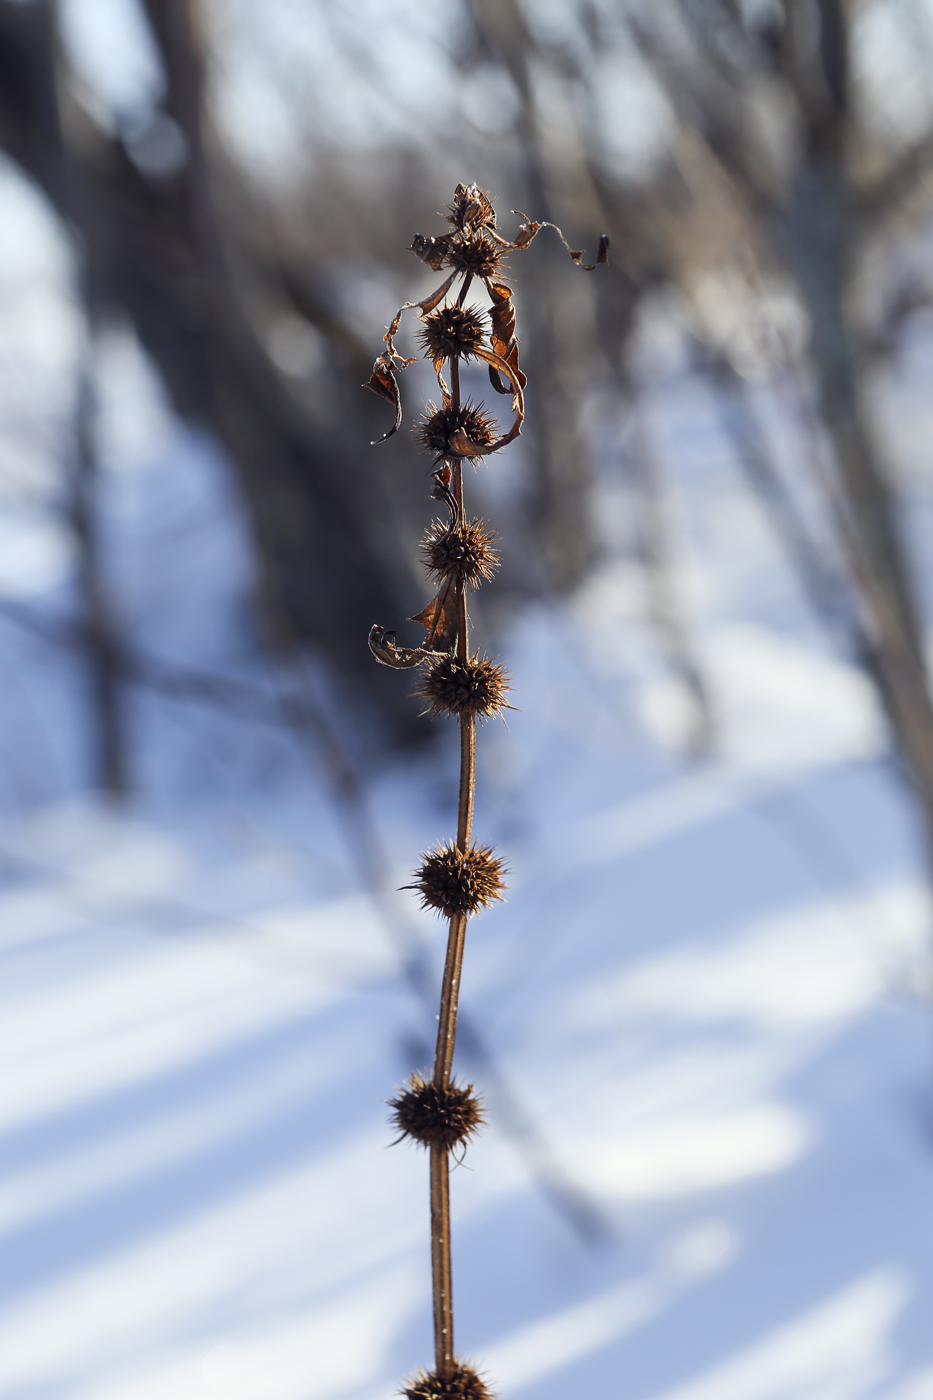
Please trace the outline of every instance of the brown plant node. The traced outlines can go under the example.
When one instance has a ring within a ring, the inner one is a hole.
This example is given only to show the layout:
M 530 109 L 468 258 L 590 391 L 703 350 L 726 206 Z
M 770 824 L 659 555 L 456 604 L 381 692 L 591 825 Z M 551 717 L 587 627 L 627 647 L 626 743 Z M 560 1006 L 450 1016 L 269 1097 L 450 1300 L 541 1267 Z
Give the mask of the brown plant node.
M 462 230 L 466 227 L 496 227 L 496 217 L 492 198 L 472 182 L 466 186 L 461 183 L 457 185 L 452 201 L 447 207 L 449 211 L 447 219 L 455 228 Z
M 503 708 L 511 708 L 504 699 L 510 689 L 504 668 L 484 655 L 475 652 L 467 661 L 460 660 L 456 655 L 445 654 L 432 664 L 421 680 L 414 694 L 430 702 L 430 713 L 435 717 L 445 714 L 457 717 L 471 715 L 481 720 L 500 716 Z
M 458 581 L 476 588 L 482 583 L 490 580 L 499 564 L 499 557 L 493 546 L 498 537 L 485 520 L 473 519 L 458 525 L 449 526 L 440 521 L 434 521 L 427 531 L 420 547 L 425 568 L 437 581 L 452 576 Z
M 420 1373 L 407 1383 L 401 1393 L 408 1400 L 494 1400 L 493 1394 L 475 1370 L 466 1363 L 455 1361 L 451 1373 L 444 1378 L 435 1371 Z
M 468 274 L 480 279 L 485 280 L 495 275 L 498 270 L 507 246 L 495 240 L 485 232 L 473 232 L 467 229 L 451 237 L 447 245 L 445 264 L 459 273 Z
M 468 454 L 457 450 L 451 440 L 456 437 L 459 443 L 464 439 L 480 448 L 489 448 L 496 441 L 498 424 L 480 407 L 469 401 L 458 406 L 446 402 L 440 409 L 433 402 L 429 403 L 421 421 L 416 430 L 423 449 L 435 456 L 463 456 Z
M 482 344 L 486 332 L 487 320 L 486 314 L 476 308 L 445 305 L 424 318 L 419 336 L 427 357 L 432 359 L 438 368 L 444 360 L 456 357 L 469 359 Z
M 472 845 L 462 854 L 454 842 L 439 845 L 424 855 L 414 885 L 406 887 L 419 891 L 423 908 L 432 908 L 446 918 L 465 913 L 471 915 L 503 898 L 501 891 L 506 887 L 503 878 L 505 866 L 488 845 Z
M 472 1084 L 462 1086 L 450 1081 L 440 1089 L 431 1078 L 415 1071 L 406 1087 L 388 1103 L 392 1110 L 392 1122 L 402 1135 L 426 1147 L 434 1146 L 448 1152 L 465 1145 L 484 1122 L 481 1105 L 473 1090 Z

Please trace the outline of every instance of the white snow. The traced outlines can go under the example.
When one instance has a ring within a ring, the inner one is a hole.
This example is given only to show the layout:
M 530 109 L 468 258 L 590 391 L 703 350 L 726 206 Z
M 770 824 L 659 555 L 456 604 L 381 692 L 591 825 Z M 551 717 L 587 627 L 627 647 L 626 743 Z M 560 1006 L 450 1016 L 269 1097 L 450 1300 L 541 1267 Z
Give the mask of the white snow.
M 579 599 L 563 608 L 528 607 L 502 641 L 520 710 L 481 732 L 477 835 L 498 842 L 512 867 L 508 902 L 470 926 L 462 1000 L 551 1155 L 607 1222 L 605 1237 L 587 1242 L 556 1207 L 515 1142 L 481 1062 L 459 1064 L 490 1100 L 490 1124 L 453 1176 L 457 1343 L 503 1393 L 533 1400 L 929 1400 L 933 1395 L 933 1034 L 928 1003 L 930 908 L 915 814 L 867 681 L 807 617 L 779 549 L 710 424 L 701 385 L 660 368 L 648 384 L 654 432 L 675 486 L 681 590 L 712 705 L 716 743 L 706 759 L 683 758 L 683 695 L 658 651 L 618 538 Z M 21 1400 L 377 1400 L 431 1358 L 426 1159 L 392 1140 L 385 1099 L 429 1055 L 435 1020 L 404 979 L 400 950 L 421 944 L 438 980 L 444 932 L 404 891 L 377 905 L 366 894 L 312 749 L 286 730 L 208 705 L 134 688 L 126 701 L 136 795 L 120 808 L 90 794 L 89 711 L 81 659 L 23 622 L 12 602 L 49 621 L 75 608 L 70 543 L 55 507 L 68 419 L 68 349 L 2 321 L 5 344 L 27 386 L 49 369 L 52 395 L 3 406 L 0 601 L 0 1396 Z M 249 630 L 247 533 L 228 477 L 210 445 L 175 424 L 139 350 L 117 326 L 99 348 L 105 561 L 122 627 L 149 656 L 230 677 L 269 697 L 301 682 L 262 659 Z M 418 852 L 451 829 L 455 753 L 451 728 L 442 754 L 388 765 L 372 777 L 368 797 L 396 887 L 406 884 Z M 57 297 L 68 326 L 67 292 L 52 263 L 27 261 L 0 274 L 0 297 Z M 606 520 L 625 526 L 625 502 L 606 449 Z M 930 490 L 915 460 L 908 490 L 921 519 Z

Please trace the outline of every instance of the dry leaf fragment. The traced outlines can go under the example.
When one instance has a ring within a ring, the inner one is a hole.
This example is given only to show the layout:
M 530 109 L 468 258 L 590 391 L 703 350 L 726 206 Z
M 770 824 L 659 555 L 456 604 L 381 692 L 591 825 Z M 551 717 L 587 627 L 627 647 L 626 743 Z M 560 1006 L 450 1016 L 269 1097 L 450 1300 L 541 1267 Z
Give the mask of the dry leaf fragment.
M 518 340 L 515 334 L 516 317 L 511 288 L 507 283 L 490 280 L 486 284 L 492 302 L 491 321 L 491 340 L 493 352 L 510 366 L 523 390 L 527 382 L 526 378 L 519 368 Z M 493 388 L 500 394 L 508 394 L 510 389 L 501 379 L 493 367 L 489 365 L 489 378 Z
M 422 648 L 397 648 L 396 643 L 396 631 L 385 629 L 381 624 L 373 624 L 368 636 L 368 645 L 377 662 L 395 669 L 409 669 L 436 658 L 435 653 Z
M 396 433 L 401 425 L 402 415 L 399 387 L 391 366 L 386 364 L 384 356 L 380 356 L 374 364 L 372 377 L 365 386 L 392 404 L 396 412 L 395 423 L 382 437 L 373 441 L 372 446 L 385 441 Z
M 440 270 L 447 252 L 450 239 L 450 235 L 443 235 L 439 237 L 427 236 L 415 233 L 410 250 L 415 252 L 417 256 L 435 271 Z
M 528 246 L 543 225 L 537 221 L 529 220 L 527 215 L 522 214 L 519 216 L 527 221 L 520 228 L 519 232 L 511 246 L 516 249 L 522 249 Z
M 431 313 L 447 293 L 457 274 L 453 273 L 436 289 L 420 302 L 407 302 L 399 308 L 384 337 L 387 348 L 375 362 L 371 379 L 366 386 L 392 404 L 396 411 L 396 423 L 380 438 L 370 445 L 377 445 L 385 441 L 396 433 L 401 425 L 402 417 L 399 388 L 394 372 L 396 368 L 406 368 L 415 362 L 417 357 L 403 357 L 395 349 L 394 338 L 398 331 L 404 309 L 418 309 L 424 314 Z
M 438 593 L 423 610 L 408 620 L 420 623 L 426 630 L 427 634 L 422 649 L 426 651 L 443 652 L 451 650 L 456 643 L 458 630 L 456 578 L 452 576 L 445 579 Z
M 600 236 L 597 255 L 594 264 L 583 264 L 584 250 L 574 250 L 558 226 L 550 222 L 536 222 L 519 210 L 510 211 L 524 221 L 511 247 L 517 249 L 527 248 L 541 228 L 551 228 L 557 233 L 576 265 L 586 271 L 591 271 L 600 265 L 608 265 L 609 235 L 604 233 Z
M 451 483 L 452 475 L 450 466 L 445 463 L 432 473 L 432 483 L 431 498 L 442 501 L 447 505 L 450 516 L 450 529 L 460 522 L 460 513 L 456 498 L 451 489 Z

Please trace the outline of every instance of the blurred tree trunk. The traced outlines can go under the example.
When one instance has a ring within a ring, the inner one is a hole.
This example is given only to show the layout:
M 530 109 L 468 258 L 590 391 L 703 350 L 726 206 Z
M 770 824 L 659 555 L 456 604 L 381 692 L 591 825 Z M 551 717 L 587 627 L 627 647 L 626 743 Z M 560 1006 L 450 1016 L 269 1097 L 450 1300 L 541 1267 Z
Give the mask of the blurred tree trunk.
M 203 64 L 192 26 L 189 0 L 148 0 L 145 6 L 164 68 L 166 88 L 163 110 L 153 116 L 152 137 L 173 140 L 180 154 L 174 168 L 155 169 L 133 159 L 122 141 L 99 128 L 70 94 L 67 71 L 56 51 L 53 7 L 45 0 L 25 6 L 0 0 L 0 92 L 0 145 L 45 192 L 63 218 L 76 221 L 85 252 L 89 293 L 94 314 L 125 314 L 163 376 L 177 413 L 211 429 L 234 465 L 254 532 L 260 617 L 267 640 L 290 646 L 296 639 L 319 643 L 341 673 L 391 715 L 400 733 L 414 732 L 414 708 L 399 687 L 381 684 L 365 643 L 369 626 L 381 616 L 393 620 L 412 610 L 386 548 L 378 495 L 367 480 L 365 458 L 371 409 L 360 390 L 361 408 L 344 432 L 323 435 L 291 394 L 246 314 L 243 293 L 218 208 L 218 187 L 235 187 L 236 174 L 206 149 L 203 118 Z M 49 112 L 60 105 L 66 167 L 75 193 L 71 202 L 43 138 Z
M 897 516 L 896 498 L 869 427 L 855 341 L 848 315 L 863 217 L 889 218 L 914 188 L 933 150 L 931 133 L 879 182 L 886 192 L 860 190 L 851 173 L 861 134 L 851 112 L 848 53 L 850 16 L 842 0 L 782 0 L 781 16 L 749 16 L 739 7 L 712 0 L 674 0 L 681 26 L 675 43 L 661 18 L 640 11 L 631 18 L 632 35 L 663 85 L 685 133 L 706 151 L 720 200 L 731 181 L 734 203 L 728 214 L 747 241 L 767 244 L 795 281 L 810 324 L 810 356 L 816 380 L 821 420 L 834 457 L 833 505 L 860 613 L 858 632 L 867 640 L 859 652 L 877 688 L 915 789 L 924 820 L 928 860 L 933 869 L 933 711 L 928 690 L 921 628 Z M 785 133 L 788 149 L 778 156 L 779 141 L 765 139 L 755 102 L 780 83 L 782 100 L 769 110 L 793 115 Z M 698 185 L 705 172 L 694 170 L 691 177 Z M 682 245 L 676 253 L 690 259 Z
M 628 445 L 624 457 L 634 487 L 637 542 L 647 593 L 650 619 L 672 671 L 679 677 L 690 705 L 691 717 L 686 736 L 686 749 L 689 756 L 699 758 L 709 754 L 715 742 L 715 717 L 708 687 L 696 656 L 677 583 L 675 553 L 672 543 L 664 480 L 649 438 L 638 387 L 631 382 L 620 385 L 620 397 L 625 405 L 628 424 Z
M 124 733 L 121 673 L 123 669 L 119 633 L 104 573 L 104 565 L 100 543 L 98 499 L 98 465 L 94 429 L 95 408 L 93 347 L 89 345 L 79 372 L 78 399 L 75 410 L 74 461 L 71 474 L 68 513 L 77 544 L 79 590 L 82 604 L 86 652 L 89 664 L 96 735 L 95 769 L 98 786 L 112 797 L 123 797 L 129 789 Z
M 125 795 L 128 787 L 121 686 L 121 653 L 117 623 L 107 589 L 100 546 L 98 499 L 98 467 L 94 428 L 93 317 L 85 249 L 74 239 L 75 279 L 87 324 L 78 371 L 71 450 L 68 454 L 65 508 L 76 546 L 78 591 L 82 610 L 82 630 L 88 673 L 94 741 L 94 775 L 97 786 L 115 798 Z M 56 46 L 54 15 L 47 5 L 35 3 L 27 7 L 0 9 L 0 105 L 2 109 L 0 142 L 41 185 L 73 232 L 79 221 L 79 201 L 73 173 L 65 156 L 56 87 L 54 58 Z
M 544 590 L 567 591 L 582 581 L 592 561 L 594 541 L 589 509 L 593 474 L 590 444 L 581 424 L 579 365 L 567 348 L 558 322 L 567 272 L 566 254 L 551 234 L 542 234 L 535 246 L 535 257 L 520 265 L 522 289 L 519 330 L 527 346 L 522 357 L 529 378 L 527 432 L 533 443 L 534 486 L 529 506 Z M 517 0 L 470 0 L 475 21 L 489 51 L 511 77 L 520 101 L 517 131 L 527 212 L 538 221 L 554 221 L 546 175 L 548 162 L 535 100 L 532 67 L 536 47 Z
M 909 581 L 909 571 L 897 521 L 896 503 L 867 424 L 862 402 L 856 354 L 845 310 L 854 269 L 856 201 L 846 168 L 847 143 L 854 138 L 849 121 L 848 28 L 842 0 L 818 0 L 818 44 L 806 41 L 809 16 L 799 0 L 785 0 L 784 71 L 797 99 L 803 129 L 802 156 L 788 202 L 777 224 L 777 234 L 811 317 L 811 353 L 817 374 L 821 415 L 833 447 L 841 491 L 840 526 L 852 573 L 862 600 L 866 626 L 878 662 L 882 696 L 901 749 L 908 764 L 925 819 L 931 863 L 933 859 L 933 713 L 928 688 L 921 628 Z

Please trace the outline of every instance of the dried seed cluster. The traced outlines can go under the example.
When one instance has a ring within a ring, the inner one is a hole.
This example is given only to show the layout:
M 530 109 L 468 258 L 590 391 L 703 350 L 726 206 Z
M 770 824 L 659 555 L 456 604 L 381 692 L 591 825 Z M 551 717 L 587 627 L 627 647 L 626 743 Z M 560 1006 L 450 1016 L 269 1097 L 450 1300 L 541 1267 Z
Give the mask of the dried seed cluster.
M 451 1082 L 439 1089 L 432 1079 L 416 1072 L 405 1089 L 389 1102 L 393 1111 L 392 1121 L 403 1136 L 408 1137 L 425 1146 L 436 1146 L 448 1151 L 465 1144 L 483 1122 L 480 1102 L 474 1094 L 472 1085 L 462 1086 Z
M 465 230 L 452 236 L 449 242 L 445 258 L 446 265 L 459 272 L 485 280 L 493 276 L 497 273 L 505 249 L 484 233 L 477 233 Z
M 433 908 L 447 918 L 463 913 L 472 914 L 502 898 L 504 865 L 490 847 L 473 845 L 462 855 L 453 841 L 438 846 L 424 856 L 413 887 L 420 893 L 423 908 Z
M 440 521 L 433 522 L 426 532 L 421 548 L 424 565 L 437 580 L 451 576 L 475 588 L 492 578 L 500 559 L 493 547 L 496 536 L 485 521 L 474 519 L 458 526 L 449 526 Z
M 506 704 L 505 697 L 510 688 L 506 680 L 506 673 L 502 667 L 485 656 L 475 653 L 468 661 L 461 661 L 454 655 L 445 655 L 432 664 L 423 677 L 415 693 L 430 702 L 430 712 L 434 717 L 444 714 L 455 716 L 472 715 L 482 720 L 498 716 Z
M 435 456 L 460 456 L 451 445 L 451 438 L 461 430 L 472 443 L 480 447 L 489 447 L 495 442 L 497 435 L 497 426 L 492 418 L 470 400 L 460 405 L 445 404 L 439 408 L 433 402 L 429 403 L 417 430 L 420 443 L 425 450 Z
M 419 337 L 427 355 L 436 362 L 455 357 L 470 358 L 482 344 L 486 329 L 486 317 L 483 312 L 470 307 L 464 308 L 455 305 L 443 307 L 424 317 Z
M 457 1361 L 450 1377 L 442 1378 L 435 1372 L 420 1373 L 404 1387 L 402 1394 L 409 1400 L 494 1400 L 493 1394 L 473 1368 L 467 1364 Z
M 468 187 L 458 183 L 452 202 L 447 206 L 449 212 L 446 220 L 460 230 L 467 226 L 482 227 L 495 226 L 496 221 L 492 198 L 472 182 Z
M 476 184 L 458 185 L 446 219 L 453 227 L 452 232 L 434 237 L 415 233 L 411 249 L 428 265 L 436 271 L 446 265 L 458 271 L 484 278 L 494 274 L 509 243 L 496 232 L 496 218 L 492 200 Z

